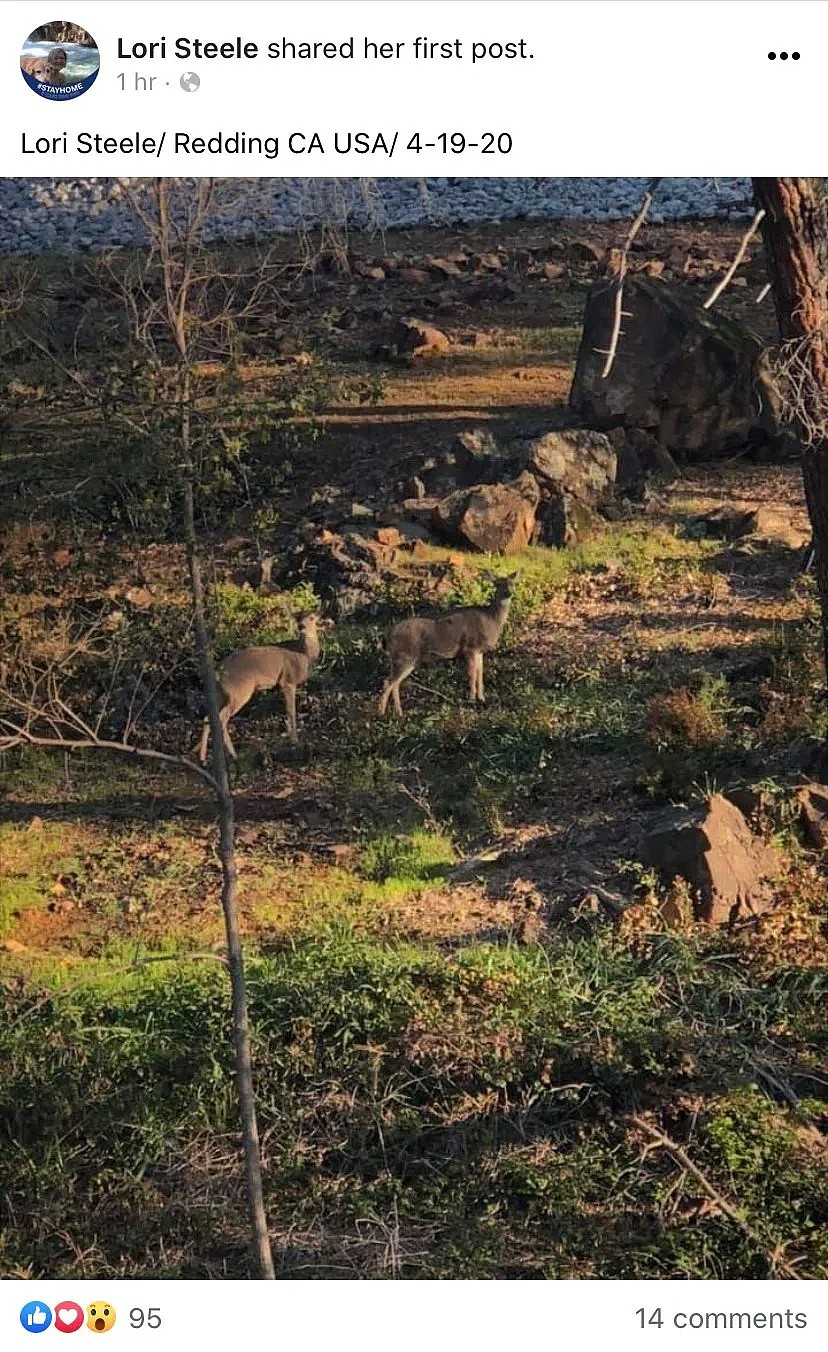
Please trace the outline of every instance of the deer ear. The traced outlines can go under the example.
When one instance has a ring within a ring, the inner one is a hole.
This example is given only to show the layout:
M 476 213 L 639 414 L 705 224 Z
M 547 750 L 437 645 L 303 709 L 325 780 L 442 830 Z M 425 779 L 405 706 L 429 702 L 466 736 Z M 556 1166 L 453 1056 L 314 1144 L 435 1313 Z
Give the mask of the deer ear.
M 522 575 L 522 569 L 518 569 L 508 576 L 508 580 L 512 582 L 517 582 Z

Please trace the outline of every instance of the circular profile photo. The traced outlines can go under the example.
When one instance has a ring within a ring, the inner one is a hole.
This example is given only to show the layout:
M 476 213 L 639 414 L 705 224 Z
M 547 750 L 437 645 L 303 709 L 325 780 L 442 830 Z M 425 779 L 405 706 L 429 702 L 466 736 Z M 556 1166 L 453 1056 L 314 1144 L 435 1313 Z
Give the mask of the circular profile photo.
M 86 92 L 94 83 L 99 72 L 100 56 L 96 43 L 89 33 L 77 24 L 65 21 L 54 21 L 38 26 L 24 42 L 20 58 L 21 72 L 26 83 L 39 96 L 56 102 L 75 98 Z

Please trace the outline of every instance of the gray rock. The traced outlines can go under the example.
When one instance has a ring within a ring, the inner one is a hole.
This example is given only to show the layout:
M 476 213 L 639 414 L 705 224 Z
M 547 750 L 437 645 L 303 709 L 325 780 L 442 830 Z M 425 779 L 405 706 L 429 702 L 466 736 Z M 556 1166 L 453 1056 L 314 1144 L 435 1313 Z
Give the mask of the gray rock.
M 570 408 L 591 426 L 606 429 L 621 426 L 647 429 L 667 450 L 705 458 L 726 453 L 750 440 L 774 438 L 778 433 L 777 398 L 765 370 L 762 340 L 714 310 L 703 311 L 681 291 L 658 280 L 636 276 L 626 278 L 623 301 L 626 316 L 611 373 L 605 379 L 603 370 L 613 322 L 615 287 L 606 281 L 594 286 L 587 300 L 582 337 L 569 399 Z
M 722 794 L 714 794 L 699 808 L 670 812 L 642 841 L 641 852 L 644 862 L 655 869 L 666 884 L 680 876 L 690 885 L 696 919 L 714 925 L 727 924 L 742 914 L 760 914 L 772 904 L 773 894 L 770 881 L 779 870 L 780 860 L 772 848 L 753 835 L 743 813 Z
M 640 202 L 649 180 L 632 178 L 376 179 L 367 195 L 361 179 L 218 179 L 216 196 L 221 216 L 211 224 L 211 238 L 268 238 L 273 234 L 313 226 L 323 219 L 346 220 L 350 230 L 402 228 L 425 224 L 452 225 L 526 218 L 542 220 L 578 219 L 586 221 L 628 220 Z M 104 205 L 100 220 L 104 228 L 93 248 L 127 247 L 143 241 L 143 231 L 124 199 L 127 186 L 141 190 L 141 180 L 100 178 L 7 180 L 0 181 L 0 254 L 34 253 L 45 246 L 43 231 L 47 221 L 54 224 L 58 249 L 69 254 L 78 248 L 94 201 Z M 749 179 L 662 179 L 655 194 L 651 220 L 717 217 L 737 220 L 751 214 Z
M 481 484 L 453 493 L 439 503 L 434 511 L 434 522 L 441 534 L 486 553 L 506 554 L 519 552 L 525 549 L 532 539 L 535 527 L 535 511 L 532 503 L 521 489 L 524 485 L 494 484 Z

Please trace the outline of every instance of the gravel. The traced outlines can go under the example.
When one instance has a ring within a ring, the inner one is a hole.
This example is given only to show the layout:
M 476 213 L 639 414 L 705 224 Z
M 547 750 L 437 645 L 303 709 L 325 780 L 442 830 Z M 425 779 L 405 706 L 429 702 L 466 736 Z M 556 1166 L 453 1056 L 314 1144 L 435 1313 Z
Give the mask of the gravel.
M 513 178 L 351 179 L 329 180 L 253 178 L 220 180 L 217 193 L 220 209 L 212 228 L 213 238 L 250 239 L 293 230 L 332 217 L 356 230 L 381 226 L 388 229 L 428 225 L 460 225 L 521 219 L 607 221 L 631 216 L 651 181 L 638 178 Z M 143 234 L 124 195 L 124 179 L 16 179 L 0 180 L 0 254 L 88 251 L 139 243 Z M 747 219 L 752 213 L 749 179 L 665 178 L 659 181 L 649 218 L 655 223 L 685 219 Z

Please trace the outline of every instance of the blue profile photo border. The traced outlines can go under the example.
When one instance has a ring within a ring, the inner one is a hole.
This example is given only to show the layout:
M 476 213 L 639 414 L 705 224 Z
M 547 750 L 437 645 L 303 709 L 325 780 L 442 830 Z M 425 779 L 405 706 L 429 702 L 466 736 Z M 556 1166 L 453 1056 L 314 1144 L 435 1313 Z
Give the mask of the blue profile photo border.
M 66 86 L 55 86 L 39 81 L 25 71 L 21 70 L 24 79 L 31 89 L 41 97 L 54 101 L 65 101 L 76 98 L 85 93 L 93 85 L 99 74 L 99 68 L 85 78 L 75 81 Z

